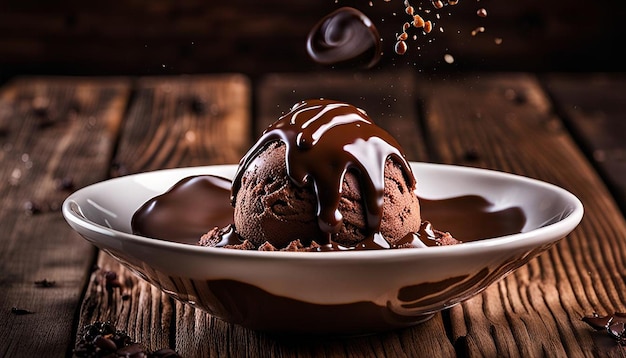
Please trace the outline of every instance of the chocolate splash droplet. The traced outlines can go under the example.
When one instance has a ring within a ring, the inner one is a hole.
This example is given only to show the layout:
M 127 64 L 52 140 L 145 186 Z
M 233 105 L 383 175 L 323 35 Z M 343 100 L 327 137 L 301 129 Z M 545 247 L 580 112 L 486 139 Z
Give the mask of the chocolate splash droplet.
M 379 61 L 381 53 L 380 35 L 371 20 L 361 12 L 351 7 L 343 7 L 324 17 L 310 32 L 307 39 L 307 52 L 313 60 L 323 65 L 346 66 L 353 66 L 365 68 L 371 68 Z

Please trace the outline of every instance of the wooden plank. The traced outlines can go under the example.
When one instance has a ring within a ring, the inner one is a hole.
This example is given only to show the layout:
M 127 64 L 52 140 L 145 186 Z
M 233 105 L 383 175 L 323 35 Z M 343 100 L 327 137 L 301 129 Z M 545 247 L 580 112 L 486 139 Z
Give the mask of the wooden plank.
M 176 167 L 231 163 L 237 163 L 250 144 L 250 86 L 246 78 L 238 75 L 209 75 L 211 76 L 141 78 L 138 82 L 133 104 L 129 110 L 129 118 L 126 124 L 114 162 L 118 166 L 116 175 Z
M 0 356 L 65 356 L 74 342 L 73 330 L 75 317 L 90 269 L 95 259 L 95 249 L 67 226 L 59 210 L 61 203 L 70 191 L 99 181 L 106 177 L 110 160 L 129 91 L 129 84 L 123 79 L 20 78 L 9 83 L 0 90 L 0 195 L 2 202 L 0 209 L 0 282 L 2 289 L 0 295 Z
M 546 76 L 544 80 L 546 87 L 555 101 L 556 109 L 564 118 L 569 128 L 573 131 L 576 138 L 582 145 L 587 155 L 606 181 L 622 210 L 626 214 L 626 122 L 623 115 L 623 108 L 626 101 L 626 77 L 622 74 L 591 74 L 572 76 L 560 74 Z
M 624 355 L 622 346 L 603 344 L 581 318 L 594 312 L 605 314 L 625 310 L 625 296 L 626 224 L 609 192 L 554 113 L 554 108 L 535 77 L 521 74 L 499 75 L 468 76 L 445 81 L 432 81 L 430 87 L 421 87 L 426 105 L 428 136 L 436 145 L 442 162 L 496 169 L 540 179 L 564 187 L 579 197 L 587 210 L 581 225 L 558 245 L 484 292 L 481 296 L 450 309 L 452 340 L 469 355 L 540 356 L 546 355 L 565 356 Z
M 237 163 L 249 145 L 250 131 L 250 86 L 246 78 L 239 75 L 216 75 L 210 76 L 159 78 L 142 78 L 138 80 L 115 158 L 112 172 L 113 176 L 174 167 L 232 163 Z M 106 254 L 101 253 L 98 258 L 98 269 L 92 274 L 80 316 L 80 326 L 97 321 L 110 321 L 152 351 L 167 347 L 175 349 L 185 357 L 197 356 L 198 352 L 221 345 L 234 348 L 239 342 L 232 341 L 233 337 L 225 333 L 232 328 L 221 322 L 213 322 L 214 318 L 174 301 L 159 290 L 137 277 Z M 112 271 L 115 276 L 115 284 L 107 291 L 106 278 Z M 221 333 L 214 337 L 209 331 L 214 325 L 221 327 Z

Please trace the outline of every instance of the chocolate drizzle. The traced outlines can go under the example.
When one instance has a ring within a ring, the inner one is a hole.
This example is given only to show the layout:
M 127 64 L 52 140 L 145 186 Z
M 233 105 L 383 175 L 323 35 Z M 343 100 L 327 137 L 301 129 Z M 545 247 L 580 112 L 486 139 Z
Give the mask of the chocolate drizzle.
M 267 251 L 331 251 L 385 249 L 449 245 L 521 232 L 526 220 L 524 213 L 518 206 L 495 210 L 492 203 L 482 197 L 474 195 L 434 200 L 418 199 L 415 193 L 416 182 L 411 169 L 394 138 L 371 121 L 365 112 L 349 104 L 330 100 L 319 99 L 300 102 L 266 130 L 257 142 L 242 159 L 232 182 L 227 179 L 207 175 L 185 178 L 165 193 L 150 200 L 134 213 L 131 224 L 134 233 L 144 236 L 205 246 Z M 401 227 L 400 233 L 389 229 L 391 211 L 388 206 L 383 223 L 383 203 L 395 194 L 389 194 L 399 180 L 403 183 L 400 192 L 416 205 L 416 210 L 426 213 L 430 222 L 421 220 L 420 215 L 404 216 L 397 222 L 391 221 L 393 228 Z M 359 212 L 358 232 L 345 230 L 346 225 L 353 225 L 352 212 Z M 304 209 L 298 208 L 290 212 L 282 208 L 299 200 L 305 203 Z M 305 219 L 287 220 L 281 218 L 294 213 L 304 212 Z M 287 187 L 290 192 L 286 195 L 282 192 L 267 201 L 257 199 L 267 197 L 267 193 L 277 193 Z M 278 218 L 259 220 L 267 209 Z M 345 206 L 350 199 L 359 206 L 356 210 Z M 252 232 L 242 232 L 253 219 Z M 270 149 L 276 159 L 273 163 L 266 154 Z M 259 170 L 280 167 L 277 173 Z M 352 238 L 358 236 L 357 240 L 344 240 L 346 233 Z M 298 224 L 298 230 L 292 230 L 292 221 Z M 455 234 L 435 230 L 432 225 Z M 387 173 L 390 167 L 393 172 L 393 181 Z M 280 233 L 268 238 L 265 233 Z
M 316 194 L 318 225 L 326 237 L 321 239 L 320 245 L 330 245 L 334 234 L 340 229 L 343 217 L 338 209 L 341 196 L 343 179 L 348 169 L 357 172 L 363 186 L 364 203 L 367 219 L 369 237 L 380 236 L 380 230 L 384 192 L 384 171 L 386 159 L 390 158 L 399 164 L 404 173 L 411 191 L 415 189 L 415 180 L 408 163 L 399 149 L 399 145 L 391 135 L 374 124 L 362 110 L 346 103 L 323 99 L 303 101 L 295 106 L 286 114 L 265 130 L 262 136 L 242 159 L 233 181 L 231 201 L 233 204 L 240 188 L 243 175 L 254 160 L 267 145 L 275 141 L 283 141 L 287 147 L 285 157 L 287 175 L 298 186 L 312 185 Z

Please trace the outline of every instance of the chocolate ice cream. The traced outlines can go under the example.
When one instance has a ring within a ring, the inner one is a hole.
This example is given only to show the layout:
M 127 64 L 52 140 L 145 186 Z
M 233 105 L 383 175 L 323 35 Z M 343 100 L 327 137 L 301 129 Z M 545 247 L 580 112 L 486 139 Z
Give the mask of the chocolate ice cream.
M 419 231 L 421 222 L 419 202 L 415 192 L 415 179 L 400 147 L 393 137 L 375 124 L 362 110 L 345 103 L 322 99 L 304 101 L 294 106 L 290 111 L 269 127 L 242 160 L 233 182 L 234 230 L 242 240 L 247 241 L 245 249 L 251 244 L 262 249 L 280 249 L 292 245 L 307 247 L 322 251 L 336 249 L 410 247 L 417 238 L 413 235 Z M 203 238 L 204 244 L 223 242 L 215 237 L 224 235 L 224 230 L 215 230 Z
M 285 247 L 295 239 L 299 239 L 305 247 L 315 240 L 318 244 L 325 243 L 323 239 L 329 235 L 320 228 L 317 216 L 317 200 L 314 188 L 311 184 L 299 186 L 288 176 L 285 161 L 286 146 L 283 142 L 278 141 L 268 144 L 243 173 L 241 187 L 236 195 L 234 220 L 237 231 L 241 237 L 249 240 L 258 247 L 267 241 L 277 248 Z M 384 193 L 382 217 L 379 230 L 373 231 L 368 225 L 365 208 L 363 203 L 364 197 L 358 171 L 348 170 L 343 179 L 338 209 L 343 218 L 338 229 L 330 233 L 333 242 L 346 247 L 352 247 L 364 242 L 368 237 L 379 233 L 392 247 L 408 234 L 419 230 L 420 222 L 420 211 L 418 199 L 407 182 L 407 176 L 393 159 L 387 159 L 385 163 Z M 381 241 L 376 244 L 385 246 Z

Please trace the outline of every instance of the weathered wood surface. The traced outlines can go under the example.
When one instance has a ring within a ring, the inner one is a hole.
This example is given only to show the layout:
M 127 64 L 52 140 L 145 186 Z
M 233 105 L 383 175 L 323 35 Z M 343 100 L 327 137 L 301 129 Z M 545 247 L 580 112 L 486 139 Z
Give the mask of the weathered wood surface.
M 271 75 L 254 84 L 239 75 L 102 79 L 71 79 L 23 78 L 5 85 L 0 92 L 0 188 L 3 202 L 0 212 L 0 281 L 4 289 L 0 296 L 0 315 L 6 324 L 0 325 L 0 356 L 61 356 L 71 351 L 79 327 L 97 320 L 110 320 L 150 350 L 169 347 L 186 356 L 452 356 L 624 356 L 624 349 L 601 333 L 594 332 L 580 319 L 595 312 L 605 314 L 626 309 L 625 299 L 626 223 L 613 198 L 576 142 L 586 131 L 573 137 L 560 117 L 559 105 L 570 103 L 553 90 L 550 97 L 536 76 L 521 74 L 468 75 L 456 77 L 426 78 L 413 73 L 354 75 L 332 73 L 312 75 Z M 373 336 L 327 340 L 288 340 L 228 324 L 173 300 L 133 275 L 104 253 L 98 254 L 65 224 L 54 204 L 37 215 L 25 215 L 24 202 L 59 203 L 69 192 L 57 188 L 58 180 L 70 176 L 75 189 L 109 177 L 164 168 L 236 162 L 264 127 L 300 100 L 319 97 L 334 98 L 356 104 L 399 139 L 410 160 L 450 163 L 501 170 L 544 180 L 566 188 L 580 197 L 587 211 L 581 225 L 558 245 L 473 299 L 447 310 L 420 326 Z M 119 284 L 107 291 L 105 275 L 115 272 Z M 57 282 L 54 287 L 40 288 L 33 283 L 44 278 Z M 16 315 L 10 308 L 28 309 L 32 314 Z
M 133 100 L 129 107 L 112 168 L 112 176 L 122 175 L 167 168 L 215 164 L 234 163 L 244 154 L 250 140 L 250 86 L 247 79 L 237 74 L 205 77 L 142 78 L 136 84 Z M 212 349 L 213 339 L 220 334 L 208 330 L 214 325 L 226 329 L 227 325 L 201 312 L 185 307 L 138 278 L 105 253 L 99 253 L 98 268 L 91 276 L 80 315 L 79 328 L 94 321 L 109 321 L 126 330 L 129 335 L 152 351 L 171 346 L 185 356 L 206 356 L 206 349 Z M 109 272 L 114 272 L 121 286 L 107 292 L 104 277 Z M 197 321 L 205 323 L 196 328 Z
M 73 347 L 75 318 L 96 252 L 94 248 L 88 244 L 77 234 L 69 231 L 59 209 L 62 202 L 71 190 L 100 181 L 107 177 L 108 168 L 130 88 L 128 82 L 122 79 L 68 79 L 24 78 L 9 83 L 0 90 L 0 193 L 2 204 L 0 208 L 0 286 L 0 356 L 21 356 L 25 357 L 62 356 Z
M 554 98 L 557 106 L 556 110 L 571 130 L 594 165 L 605 179 L 624 212 L 626 212 L 626 121 L 624 119 L 624 107 L 626 103 L 626 77 L 622 74 L 589 74 L 577 76 L 573 79 L 565 74 L 553 74 L 544 77 L 545 87 Z
M 624 310 L 624 258 L 626 254 L 626 224 L 614 201 L 591 166 L 554 113 L 554 108 L 535 78 L 525 75 L 496 76 L 492 75 L 473 79 L 463 79 L 458 86 L 435 82 L 424 95 L 430 139 L 437 143 L 441 162 L 476 166 L 516 173 L 553 183 L 571 191 L 580 198 L 587 210 L 580 227 L 551 250 L 484 292 L 481 296 L 450 310 L 452 336 L 455 341 L 461 339 L 470 355 L 540 356 L 545 354 L 557 356 L 575 356 L 613 353 L 614 346 L 607 347 L 596 343 L 581 318 L 594 312 L 605 314 Z

